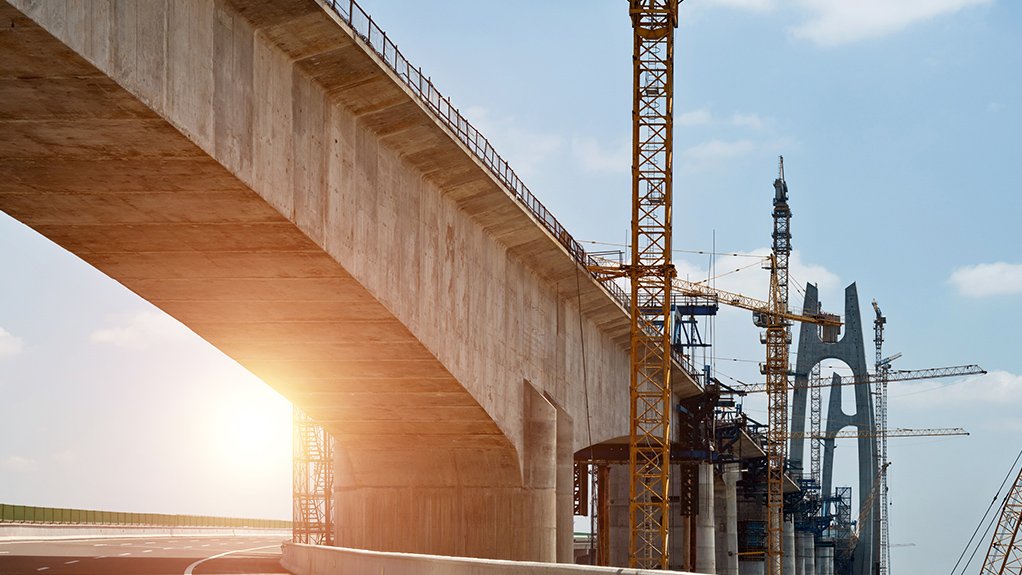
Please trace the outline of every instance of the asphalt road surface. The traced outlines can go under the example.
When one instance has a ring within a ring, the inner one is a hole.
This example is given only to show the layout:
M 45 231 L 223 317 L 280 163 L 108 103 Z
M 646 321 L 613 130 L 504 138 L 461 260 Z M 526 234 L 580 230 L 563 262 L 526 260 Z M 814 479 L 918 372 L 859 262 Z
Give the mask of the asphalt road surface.
M 260 536 L 235 537 L 229 536 L 181 536 L 177 537 L 148 537 L 48 540 L 0 541 L 0 575 L 195 575 L 218 574 L 284 574 L 288 573 L 279 565 L 281 538 Z

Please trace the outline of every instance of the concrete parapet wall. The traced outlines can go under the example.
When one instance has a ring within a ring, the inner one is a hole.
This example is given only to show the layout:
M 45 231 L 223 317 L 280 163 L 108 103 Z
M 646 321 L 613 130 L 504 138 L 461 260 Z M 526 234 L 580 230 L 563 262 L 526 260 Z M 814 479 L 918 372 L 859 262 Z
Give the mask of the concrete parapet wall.
M 683 572 L 531 562 L 526 562 L 369 551 L 365 550 L 284 543 L 281 565 L 295 575 L 330 575 L 346 573 L 371 573 L 379 575 L 540 575 L 579 574 L 648 575 Z

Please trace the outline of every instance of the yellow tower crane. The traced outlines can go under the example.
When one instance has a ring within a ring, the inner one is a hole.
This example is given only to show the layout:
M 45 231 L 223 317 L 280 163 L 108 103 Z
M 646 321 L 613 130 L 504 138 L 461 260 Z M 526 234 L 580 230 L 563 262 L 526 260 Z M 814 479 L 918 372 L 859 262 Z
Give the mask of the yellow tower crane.
M 790 323 L 784 316 L 788 311 L 788 262 L 791 250 L 790 211 L 782 157 L 779 162 L 779 174 L 774 184 L 772 248 L 770 274 L 769 312 L 766 318 L 766 361 L 762 370 L 766 380 L 768 411 L 767 444 L 767 496 L 766 523 L 767 527 L 766 570 L 767 575 L 783 575 L 783 527 L 784 467 L 786 456 L 788 421 L 788 365 L 790 340 Z
M 629 12 L 633 33 L 632 185 L 630 262 L 626 265 L 593 266 L 589 269 L 601 280 L 628 277 L 630 285 L 630 408 L 629 457 L 629 567 L 668 569 L 671 364 L 670 330 L 671 290 L 675 270 L 672 259 L 674 36 L 678 23 L 679 0 L 629 0 Z
M 670 332 L 671 280 L 675 273 L 672 261 L 674 31 L 678 24 L 678 0 L 630 0 L 629 9 L 633 32 L 633 97 L 631 257 L 627 272 L 631 287 L 629 483 L 629 566 L 636 568 L 668 568 L 670 435 Z

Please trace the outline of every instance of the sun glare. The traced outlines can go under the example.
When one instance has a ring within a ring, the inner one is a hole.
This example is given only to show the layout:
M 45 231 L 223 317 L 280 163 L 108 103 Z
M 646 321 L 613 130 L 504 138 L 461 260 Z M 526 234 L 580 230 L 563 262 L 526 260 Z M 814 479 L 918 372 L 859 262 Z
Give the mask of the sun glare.
M 210 432 L 210 446 L 215 448 L 217 458 L 235 468 L 242 468 L 259 471 L 271 466 L 282 456 L 289 459 L 292 433 L 291 426 L 291 407 L 289 402 L 277 394 L 256 377 L 245 372 L 239 375 L 237 383 L 217 404 Z

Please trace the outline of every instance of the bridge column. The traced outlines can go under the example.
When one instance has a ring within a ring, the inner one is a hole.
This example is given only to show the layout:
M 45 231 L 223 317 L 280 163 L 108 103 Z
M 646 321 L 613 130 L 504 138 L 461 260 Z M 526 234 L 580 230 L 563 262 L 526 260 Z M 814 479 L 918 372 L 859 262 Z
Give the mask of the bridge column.
M 614 464 L 610 466 L 609 472 L 610 484 L 609 494 L 610 528 L 609 532 L 610 566 L 623 567 L 628 565 L 629 541 L 629 477 L 627 465 Z M 672 523 L 672 542 L 674 535 L 674 527 Z
M 389 450 L 345 443 L 343 436 L 338 438 L 335 468 L 336 545 L 376 550 L 550 562 L 572 560 L 572 423 L 566 415 L 527 383 L 524 392 L 522 458 L 511 448 L 460 448 L 455 437 L 446 449 L 416 448 L 413 437 L 403 439 L 410 445 L 395 445 Z
M 741 476 L 740 463 L 727 463 L 723 474 L 724 490 L 724 515 L 725 559 L 720 572 L 724 575 L 738 575 L 739 571 L 738 541 L 737 526 L 737 490 L 736 485 Z
M 714 496 L 714 466 L 709 463 L 700 463 L 698 468 L 699 480 L 699 504 L 698 515 L 695 519 L 697 530 L 697 547 L 695 571 L 699 573 L 716 574 L 715 529 Z
M 806 575 L 817 575 L 816 558 L 815 535 L 811 532 L 806 532 L 806 564 L 805 569 Z
M 790 518 L 783 523 L 783 541 L 784 547 L 783 568 L 783 572 L 787 574 L 796 575 L 796 540 L 793 520 Z

